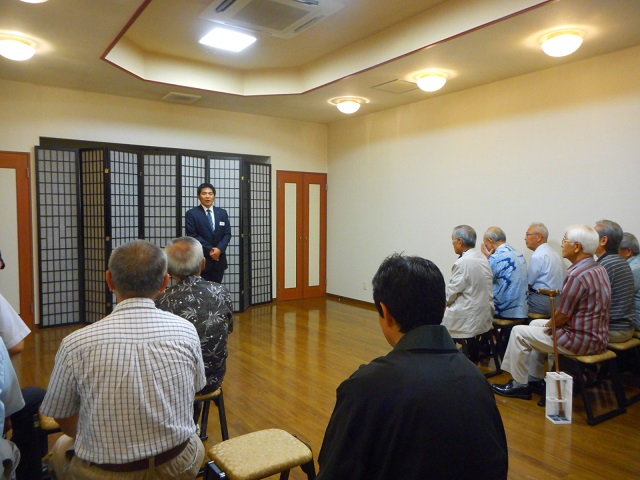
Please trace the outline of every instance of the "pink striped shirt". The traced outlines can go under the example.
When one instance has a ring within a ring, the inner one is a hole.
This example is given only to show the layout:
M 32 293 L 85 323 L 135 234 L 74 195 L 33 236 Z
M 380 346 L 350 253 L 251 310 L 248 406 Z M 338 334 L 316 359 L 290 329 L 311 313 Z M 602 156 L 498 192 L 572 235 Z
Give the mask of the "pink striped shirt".
M 559 304 L 557 310 L 572 318 L 567 323 L 557 330 L 558 344 L 563 347 L 578 355 L 583 355 L 602 352 L 606 349 L 608 341 L 609 311 L 611 296 L 610 284 L 606 269 L 591 258 L 587 258 L 575 263 L 568 269 Z

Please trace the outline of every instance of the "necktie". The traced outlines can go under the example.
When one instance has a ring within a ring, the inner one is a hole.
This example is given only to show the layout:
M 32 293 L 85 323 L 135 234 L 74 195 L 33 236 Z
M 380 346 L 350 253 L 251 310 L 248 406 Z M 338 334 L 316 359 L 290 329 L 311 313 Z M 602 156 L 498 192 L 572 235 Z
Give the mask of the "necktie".
M 215 230 L 214 224 L 213 223 L 212 214 L 210 209 L 207 209 L 207 217 L 210 225 L 213 231 L 214 230 Z

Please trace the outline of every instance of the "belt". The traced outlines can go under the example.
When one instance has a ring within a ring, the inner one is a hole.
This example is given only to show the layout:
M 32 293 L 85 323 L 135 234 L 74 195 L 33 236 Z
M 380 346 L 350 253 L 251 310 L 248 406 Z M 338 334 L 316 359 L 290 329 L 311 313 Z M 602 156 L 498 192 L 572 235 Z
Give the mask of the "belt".
M 149 469 L 152 463 L 157 466 L 167 462 L 178 456 L 186 447 L 190 440 L 188 439 L 179 445 L 159 454 L 154 457 L 142 459 L 131 462 L 120 464 L 101 464 L 91 463 L 91 465 L 105 471 L 118 472 L 129 472 L 145 470 Z

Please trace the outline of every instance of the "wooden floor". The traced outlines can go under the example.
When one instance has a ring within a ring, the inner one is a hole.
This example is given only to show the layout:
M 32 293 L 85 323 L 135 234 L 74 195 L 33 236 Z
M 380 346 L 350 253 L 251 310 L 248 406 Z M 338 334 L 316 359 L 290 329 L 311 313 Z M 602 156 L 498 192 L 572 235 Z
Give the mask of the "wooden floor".
M 230 437 L 265 428 L 278 427 L 294 433 L 311 445 L 317 458 L 326 426 L 334 405 L 336 387 L 360 365 L 387 353 L 390 349 L 380 331 L 375 310 L 367 305 L 324 298 L 275 303 L 251 308 L 234 318 L 234 331 L 230 336 L 227 374 L 223 385 Z M 531 401 L 496 397 L 506 430 L 509 447 L 510 479 L 571 479 L 580 480 L 640 478 L 640 402 L 631 406 L 626 414 L 592 427 L 587 425 L 581 397 L 573 399 L 573 424 L 555 426 L 545 419 L 544 409 L 536 405 L 537 396 Z M 36 331 L 28 337 L 26 348 L 14 361 L 22 385 L 38 385 L 46 388 L 60 340 L 76 327 L 59 327 Z M 221 441 L 216 409 L 212 406 L 207 447 Z M 610 392 L 603 388 L 598 393 L 602 403 L 611 400 Z M 506 373 L 489 380 L 498 383 L 506 382 L 510 377 Z M 300 480 L 307 477 L 295 468 L 290 478 Z M 638 379 L 627 374 L 624 379 L 635 386 L 640 385 Z

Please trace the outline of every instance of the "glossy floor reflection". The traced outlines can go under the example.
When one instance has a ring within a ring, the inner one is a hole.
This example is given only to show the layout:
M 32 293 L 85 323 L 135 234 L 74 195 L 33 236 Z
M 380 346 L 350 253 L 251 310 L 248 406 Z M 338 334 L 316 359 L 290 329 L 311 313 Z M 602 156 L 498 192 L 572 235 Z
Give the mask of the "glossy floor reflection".
M 335 298 L 320 298 L 255 306 L 234 318 L 234 331 L 230 336 L 227 374 L 223 385 L 230 437 L 264 428 L 277 427 L 295 433 L 312 447 L 317 458 L 326 426 L 335 402 L 335 388 L 362 364 L 387 353 L 390 349 L 380 331 L 377 312 L 372 306 L 355 302 L 342 302 Z M 580 395 L 573 398 L 573 423 L 569 425 L 554 425 L 546 419 L 544 409 L 536 405 L 539 396 L 530 401 L 496 397 L 507 433 L 510 457 L 510 479 L 558 479 L 583 480 L 640 478 L 640 402 L 628 407 L 628 413 L 593 427 L 587 425 Z M 36 384 L 46 388 L 59 342 L 76 327 L 56 327 L 37 331 L 28 337 L 25 351 L 14 360 L 22 386 Z M 207 448 L 221 440 L 217 413 L 213 406 L 209 422 Z M 597 409 L 614 399 L 604 385 L 595 390 Z M 640 376 L 626 373 L 624 378 L 632 393 L 640 392 Z M 506 373 L 490 379 L 491 383 L 504 383 L 511 377 Z M 290 479 L 301 480 L 307 477 L 298 469 L 293 469 Z

